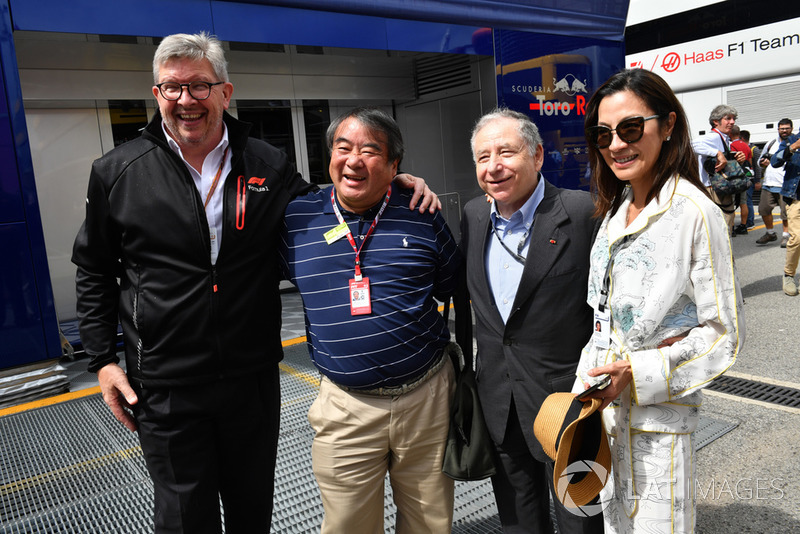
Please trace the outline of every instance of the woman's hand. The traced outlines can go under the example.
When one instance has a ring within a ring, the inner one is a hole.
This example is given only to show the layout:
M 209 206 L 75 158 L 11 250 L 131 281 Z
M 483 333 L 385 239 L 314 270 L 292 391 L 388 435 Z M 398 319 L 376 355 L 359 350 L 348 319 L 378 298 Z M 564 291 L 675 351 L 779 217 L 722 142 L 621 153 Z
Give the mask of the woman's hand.
M 587 399 L 596 398 L 604 399 L 600 409 L 603 409 L 619 396 L 632 380 L 632 372 L 630 362 L 626 360 L 619 360 L 609 364 L 591 369 L 586 373 L 590 376 L 610 375 L 611 379 L 611 383 L 605 388 L 590 395 Z M 591 386 L 585 383 L 584 385 L 587 390 Z

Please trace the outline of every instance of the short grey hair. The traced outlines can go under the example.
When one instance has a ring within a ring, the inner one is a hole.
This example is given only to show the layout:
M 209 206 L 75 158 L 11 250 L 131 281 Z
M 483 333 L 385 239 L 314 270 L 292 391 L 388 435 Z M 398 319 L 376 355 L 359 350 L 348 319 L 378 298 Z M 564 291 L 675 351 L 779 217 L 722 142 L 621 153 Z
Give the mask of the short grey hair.
M 528 116 L 522 113 L 505 108 L 498 108 L 479 118 L 472 131 L 470 144 L 474 163 L 476 162 L 475 145 L 475 139 L 480 130 L 492 122 L 501 119 L 509 119 L 517 121 L 517 129 L 531 156 L 535 155 L 538 146 L 542 145 L 542 138 L 537 127 Z
M 713 108 L 709 117 L 709 122 L 712 127 L 716 126 L 713 122 L 722 120 L 726 116 L 733 116 L 734 119 L 738 118 L 738 114 L 737 110 L 733 107 L 725 104 L 721 104 Z
M 154 83 L 158 83 L 160 67 L 168 61 L 177 58 L 184 58 L 196 61 L 207 59 L 210 63 L 219 81 L 228 82 L 227 62 L 221 42 L 216 37 L 205 32 L 194 34 L 174 34 L 163 38 L 154 55 L 153 62 L 153 69 Z

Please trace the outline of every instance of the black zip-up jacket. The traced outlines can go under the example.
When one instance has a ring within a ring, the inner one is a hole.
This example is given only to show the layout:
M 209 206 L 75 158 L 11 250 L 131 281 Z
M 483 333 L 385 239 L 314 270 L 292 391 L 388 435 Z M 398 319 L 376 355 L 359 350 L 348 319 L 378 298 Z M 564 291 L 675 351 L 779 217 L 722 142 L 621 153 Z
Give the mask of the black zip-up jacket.
M 232 156 L 232 172 L 225 178 L 222 241 L 216 264 L 211 265 L 209 229 L 202 199 L 184 162 L 168 147 L 158 114 L 139 138 L 118 147 L 93 163 L 87 195 L 86 218 L 75 240 L 72 260 L 77 266 L 77 306 L 82 344 L 91 358 L 89 369 L 95 371 L 109 363 L 117 363 L 115 342 L 118 320 L 122 324 L 128 377 L 143 387 L 195 384 L 248 373 L 274 364 L 282 358 L 280 337 L 281 311 L 276 239 L 288 201 L 315 188 L 299 176 L 285 154 L 265 142 L 248 137 L 249 125 L 224 114 Z

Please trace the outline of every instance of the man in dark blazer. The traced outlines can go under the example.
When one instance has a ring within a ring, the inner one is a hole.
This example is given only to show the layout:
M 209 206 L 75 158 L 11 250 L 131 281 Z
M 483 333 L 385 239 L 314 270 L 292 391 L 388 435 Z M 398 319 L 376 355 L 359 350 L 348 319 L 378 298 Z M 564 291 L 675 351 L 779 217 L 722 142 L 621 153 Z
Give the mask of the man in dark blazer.
M 539 172 L 543 161 L 543 146 L 537 127 L 523 114 L 501 108 L 481 118 L 472 133 L 472 148 L 478 182 L 489 198 L 479 197 L 467 203 L 462 220 L 461 244 L 466 260 L 467 284 L 475 316 L 477 347 L 477 377 L 479 393 L 489 431 L 497 449 L 498 471 L 492 481 L 504 533 L 553 533 L 549 512 L 549 496 L 553 489 L 553 465 L 533 434 L 533 422 L 545 397 L 550 393 L 571 390 L 580 353 L 592 333 L 593 312 L 586 302 L 590 250 L 599 222 L 592 217 L 593 206 L 590 194 L 584 191 L 562 190 L 546 182 Z M 602 514 L 584 518 L 579 510 L 568 510 L 554 496 L 559 533 L 603 533 Z

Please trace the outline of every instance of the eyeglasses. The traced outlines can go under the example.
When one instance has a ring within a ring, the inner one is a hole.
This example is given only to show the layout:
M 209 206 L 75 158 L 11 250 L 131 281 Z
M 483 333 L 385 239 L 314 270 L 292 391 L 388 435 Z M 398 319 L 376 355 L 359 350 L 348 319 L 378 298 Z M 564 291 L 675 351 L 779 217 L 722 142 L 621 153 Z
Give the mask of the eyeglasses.
M 629 118 L 622 121 L 613 129 L 603 126 L 593 126 L 586 129 L 586 135 L 589 141 L 599 149 L 603 149 L 609 147 L 612 141 L 612 132 L 616 132 L 617 136 L 623 141 L 630 144 L 638 141 L 642 138 L 646 121 L 660 117 L 658 114 L 646 117 L 639 116 Z
M 188 83 L 165 82 L 155 85 L 159 90 L 162 97 L 167 100 L 171 101 L 175 101 L 180 99 L 182 95 L 184 87 L 188 90 L 190 96 L 196 100 L 204 100 L 210 97 L 212 87 L 226 82 L 213 82 L 195 81 Z

